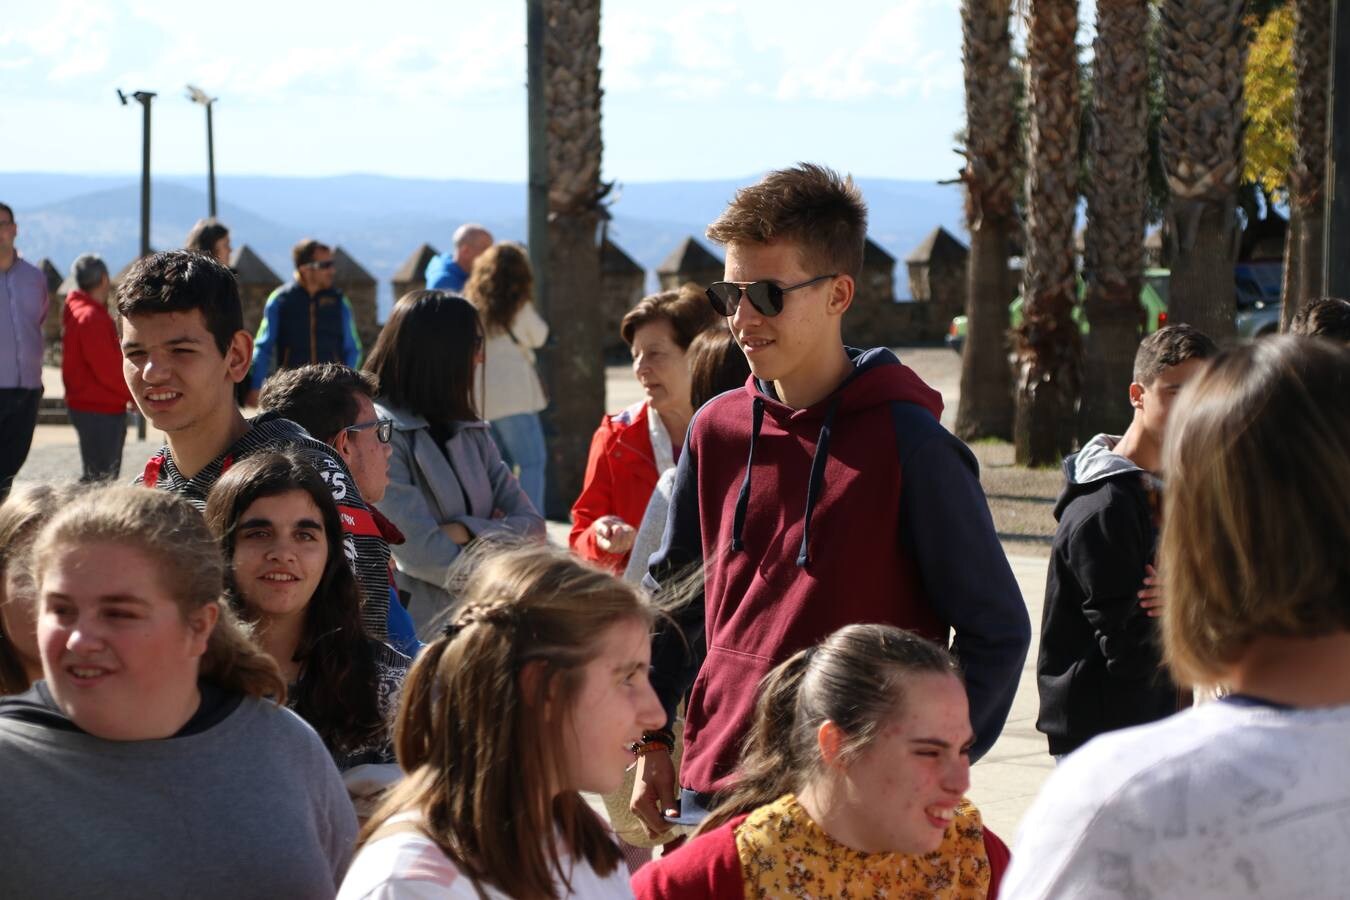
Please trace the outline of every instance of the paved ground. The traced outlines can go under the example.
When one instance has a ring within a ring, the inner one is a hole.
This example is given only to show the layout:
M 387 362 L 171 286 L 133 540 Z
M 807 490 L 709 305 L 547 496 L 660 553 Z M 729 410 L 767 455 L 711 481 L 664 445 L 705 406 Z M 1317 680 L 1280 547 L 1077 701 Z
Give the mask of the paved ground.
M 973 770 L 971 796 L 992 828 L 1011 844 L 1019 820 L 1053 766 L 1043 737 L 1034 728 L 1037 705 L 1034 671 L 1036 641 L 1043 599 L 1049 538 L 1055 525 L 1049 512 L 1062 478 L 1056 471 L 1030 471 L 1013 466 L 1010 446 L 980 443 L 974 447 L 999 534 L 1026 601 L 1033 626 L 1033 642 L 1009 719 L 999 742 Z M 80 472 L 78 448 L 73 427 L 52 425 L 38 426 L 33 448 L 17 480 L 64 481 L 76 479 Z M 947 348 L 901 348 L 901 358 L 944 395 L 944 423 L 950 426 L 959 387 L 959 358 Z M 607 382 L 607 408 L 615 411 L 642 398 L 627 366 L 610 367 Z M 162 443 L 162 436 L 151 430 L 146 441 L 138 441 L 130 430 L 121 473 L 129 481 Z M 61 396 L 60 370 L 43 371 L 48 396 Z M 555 542 L 565 545 L 568 527 L 565 523 L 549 523 L 549 534 Z

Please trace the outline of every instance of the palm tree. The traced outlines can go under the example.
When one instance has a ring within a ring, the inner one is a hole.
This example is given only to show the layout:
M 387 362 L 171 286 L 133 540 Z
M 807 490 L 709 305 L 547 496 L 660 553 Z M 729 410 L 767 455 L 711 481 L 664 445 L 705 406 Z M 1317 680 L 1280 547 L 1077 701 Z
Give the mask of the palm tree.
M 540 7 L 531 13 L 542 16 L 541 38 L 542 54 L 539 77 L 543 101 L 532 105 L 532 113 L 542 114 L 542 122 L 532 122 L 532 141 L 544 143 L 547 189 L 546 263 L 539 275 L 541 298 L 552 332 L 551 345 L 544 354 L 544 374 L 552 399 L 544 421 L 549 441 L 549 513 L 562 516 L 580 492 L 592 430 L 605 411 L 605 377 L 601 329 L 599 227 L 606 215 L 603 200 L 610 186 L 601 182 L 600 0 L 530 0 Z
M 1085 436 L 1101 432 L 1121 434 L 1132 416 L 1126 398 L 1139 337 L 1144 228 L 1146 219 L 1148 139 L 1148 70 L 1149 0 L 1098 0 L 1094 49 L 1092 115 L 1088 146 L 1090 169 L 1085 247 L 1086 293 L 1084 310 L 1091 325 L 1085 354 L 1092 362 L 1085 371 L 1078 433 Z
M 1235 296 L 1233 270 L 1238 244 L 1236 209 L 1237 189 L 1242 170 L 1243 82 L 1248 45 L 1243 0 L 1161 0 L 1160 59 L 1163 78 L 1165 111 L 1161 127 L 1160 140 L 1171 196 L 1167 218 L 1173 243 L 1169 320 L 1191 324 L 1219 342 L 1234 337 Z
M 1295 164 L 1290 176 L 1291 224 L 1297 219 L 1299 226 L 1296 245 L 1291 243 L 1289 256 L 1297 255 L 1298 280 L 1286 295 L 1282 310 L 1282 325 L 1286 330 L 1294 314 L 1310 299 L 1318 298 L 1323 292 L 1324 197 L 1326 170 L 1326 137 L 1331 35 L 1330 4 L 1325 0 L 1295 0 L 1295 27 L 1292 53 L 1296 78 L 1294 118 L 1295 140 Z
M 966 218 L 971 240 L 966 308 L 968 331 L 963 355 L 956 432 L 964 441 L 986 437 L 1011 438 L 1013 408 L 1010 370 L 1007 354 L 1008 306 L 1014 291 L 1008 269 L 1009 246 L 1017 224 L 1014 209 L 1014 175 L 1019 150 L 1009 24 L 1011 0 L 962 0 L 962 10 L 966 105 L 966 164 L 959 177 L 966 187 Z
M 1081 350 L 1078 330 L 1071 317 L 1075 297 L 1074 230 L 1078 175 L 1079 90 L 1076 38 L 1078 21 L 1076 0 L 1029 0 L 1027 48 L 1027 91 L 1028 125 L 1026 198 L 1027 210 L 1023 321 L 1017 332 L 1015 459 L 1021 465 L 1049 465 L 1057 463 L 1072 441 L 1072 416 L 1078 388 Z

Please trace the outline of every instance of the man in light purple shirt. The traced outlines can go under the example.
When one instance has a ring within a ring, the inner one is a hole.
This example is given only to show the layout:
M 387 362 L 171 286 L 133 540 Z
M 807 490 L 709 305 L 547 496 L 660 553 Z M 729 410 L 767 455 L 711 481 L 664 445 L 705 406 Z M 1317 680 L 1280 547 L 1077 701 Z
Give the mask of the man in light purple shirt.
M 13 479 L 25 461 L 35 428 L 42 389 L 43 322 L 48 312 L 48 297 L 46 279 L 37 267 L 20 258 L 15 248 L 17 228 L 12 207 L 0 202 L 0 500 L 7 496 Z

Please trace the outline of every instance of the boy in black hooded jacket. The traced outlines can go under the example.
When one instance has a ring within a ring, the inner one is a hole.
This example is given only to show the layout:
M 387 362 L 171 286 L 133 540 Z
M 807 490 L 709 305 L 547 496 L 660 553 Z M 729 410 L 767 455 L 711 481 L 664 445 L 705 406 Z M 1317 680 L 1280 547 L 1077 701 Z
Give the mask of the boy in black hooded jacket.
M 1098 435 L 1063 462 L 1067 483 L 1053 511 L 1058 522 L 1048 574 L 1037 668 L 1040 709 L 1036 727 L 1048 737 L 1050 754 L 1059 758 L 1101 733 L 1161 719 L 1178 710 L 1178 689 L 1163 667 L 1156 624 L 1138 600 L 1148 566 L 1154 561 L 1161 511 L 1162 484 L 1159 475 L 1162 446 L 1171 405 L 1181 389 L 1217 351 L 1212 340 L 1188 325 L 1167 326 L 1144 339 L 1137 353 L 1129 393 L 1134 420 L 1123 436 Z

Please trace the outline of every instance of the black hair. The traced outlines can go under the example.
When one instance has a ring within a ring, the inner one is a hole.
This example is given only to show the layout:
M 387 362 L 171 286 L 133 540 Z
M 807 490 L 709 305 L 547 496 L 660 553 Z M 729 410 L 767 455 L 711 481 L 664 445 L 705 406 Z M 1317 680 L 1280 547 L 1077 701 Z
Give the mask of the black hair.
M 483 340 L 483 329 L 477 310 L 467 299 L 443 290 L 412 291 L 398 300 L 363 368 L 378 379 L 381 400 L 387 405 L 408 410 L 432 422 L 446 424 L 479 418 L 472 397 L 477 351 Z
M 356 395 L 363 395 L 373 400 L 377 393 L 378 382 L 371 374 L 336 363 L 322 363 L 281 370 L 266 378 L 259 396 L 259 409 L 272 411 L 300 425 L 318 440 L 331 443 L 341 430 L 355 424 L 359 411 Z
M 235 335 L 244 328 L 238 283 L 230 269 L 208 256 L 195 251 L 172 250 L 154 253 L 137 261 L 121 280 L 116 291 L 118 312 L 122 318 L 199 310 L 220 354 L 225 355 Z
M 301 676 L 291 695 L 293 710 L 316 730 L 332 752 L 355 749 L 382 735 L 387 727 L 379 708 L 375 649 L 361 622 L 361 593 L 345 555 L 341 519 L 330 489 L 315 468 L 291 451 L 257 453 L 233 465 L 215 484 L 208 498 L 205 514 L 225 557 L 227 591 L 232 608 L 246 621 L 256 620 L 234 580 L 233 565 L 237 524 L 248 508 L 257 500 L 300 490 L 313 500 L 322 516 L 328 553 L 321 579 L 307 606 L 304 629 L 295 659 L 301 663 Z

